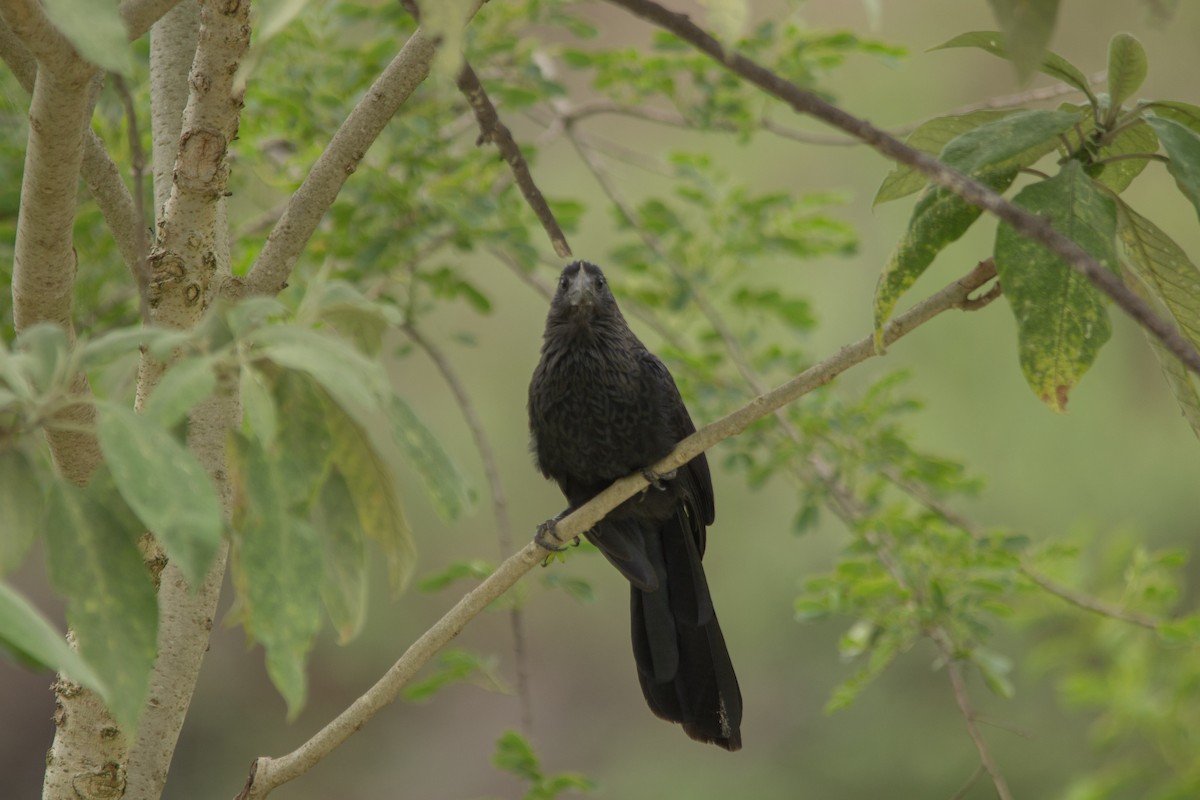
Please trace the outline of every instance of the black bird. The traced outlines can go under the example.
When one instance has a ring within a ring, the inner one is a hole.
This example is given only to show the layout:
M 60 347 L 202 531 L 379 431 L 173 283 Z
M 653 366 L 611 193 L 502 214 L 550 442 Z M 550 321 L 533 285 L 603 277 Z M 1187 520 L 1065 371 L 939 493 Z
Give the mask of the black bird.
M 653 486 L 619 506 L 585 535 L 631 583 L 631 640 L 640 683 L 649 708 L 660 717 L 681 724 L 689 737 L 734 751 L 741 748 L 742 701 L 738 682 L 713 607 L 701 561 L 705 548 L 706 526 L 713 524 L 715 513 L 710 469 L 703 453 L 668 475 L 656 475 L 649 469 L 696 429 L 666 366 L 646 348 L 628 326 L 599 267 L 583 260 L 564 267 L 548 314 L 540 360 L 531 380 L 528 405 L 533 453 L 541 473 L 557 482 L 570 506 L 539 529 L 539 543 L 550 546 L 545 537 L 559 518 L 587 502 L 618 478 L 642 470 Z

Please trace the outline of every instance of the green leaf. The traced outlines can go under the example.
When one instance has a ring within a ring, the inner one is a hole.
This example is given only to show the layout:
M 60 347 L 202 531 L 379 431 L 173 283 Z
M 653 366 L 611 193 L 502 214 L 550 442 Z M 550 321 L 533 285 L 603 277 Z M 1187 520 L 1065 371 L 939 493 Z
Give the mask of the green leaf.
M 275 406 L 265 377 L 261 371 L 249 365 L 243 365 L 240 376 L 239 387 L 241 404 L 243 409 L 245 427 L 249 429 L 264 447 L 269 448 L 274 442 L 278 429 L 278 419 Z
M 155 591 L 137 545 L 138 531 L 124 530 L 107 507 L 75 486 L 59 482 L 50 493 L 46 526 L 47 553 L 51 578 L 57 591 L 67 599 L 67 620 L 73 632 L 81 655 L 108 691 L 102 695 L 116 722 L 132 737 L 149 689 L 150 672 L 155 658 L 158 614 Z
M 279 426 L 274 448 L 270 452 L 278 464 L 278 469 L 291 505 L 307 506 L 316 496 L 330 467 L 332 448 L 326 416 L 328 397 L 319 384 L 306 374 L 290 370 L 280 370 L 274 379 L 273 392 L 275 407 L 278 413 Z
M 1148 69 L 1148 62 L 1144 48 L 1136 38 L 1127 33 L 1117 33 L 1110 42 L 1108 58 L 1107 79 L 1111 118 L 1115 119 L 1120 106 L 1140 88 L 1146 77 Z
M 1065 411 L 1069 394 L 1111 334 L 1110 322 L 1099 292 L 1082 276 L 1045 248 L 1015 232 L 1008 224 L 1001 224 L 996 235 L 995 258 L 997 271 L 1018 326 L 1019 354 L 1024 375 L 1034 393 L 1055 411 Z M 1048 216 L 1054 228 L 1074 241 L 1110 269 L 1116 269 L 1115 237 L 1116 215 L 1114 200 L 1096 189 L 1078 161 L 1071 160 L 1055 177 L 1025 187 L 1014 199 L 1015 204 L 1031 212 Z
M 313 509 L 313 522 L 322 547 L 324 569 L 321 584 L 321 594 L 337 634 L 339 643 L 344 644 L 359 636 L 365 621 L 367 601 L 367 559 L 363 533 L 356 513 L 352 494 L 341 474 L 335 470 L 330 473 L 323 485 Z
M 1183 124 L 1172 119 L 1151 116 L 1146 118 L 1147 123 L 1153 127 L 1169 158 L 1167 167 L 1181 192 L 1190 200 L 1200 216 L 1200 135 Z
M 381 444 L 371 432 L 375 428 L 364 428 L 332 398 L 327 398 L 325 415 L 331 440 L 333 462 L 341 472 L 352 495 L 360 523 L 365 533 L 379 544 L 384 554 L 390 583 L 394 590 L 400 590 L 410 578 L 415 559 L 415 549 L 404 513 L 399 491 L 392 467 L 376 448 Z
M 65 380 L 72 371 L 70 361 L 70 344 L 66 333 L 59 325 L 50 323 L 39 323 L 22 331 L 16 341 L 17 348 L 23 355 L 22 373 L 27 376 L 36 389 L 45 392 Z
M 237 491 L 233 517 L 232 573 L 243 608 L 246 631 L 265 647 L 268 675 L 287 703 L 289 718 L 295 718 L 306 699 L 305 659 L 321 626 L 321 588 L 322 570 L 321 545 L 310 523 L 287 513 L 287 496 L 274 462 L 266 457 L 258 443 L 235 433 L 230 438 L 230 470 Z
M 964 132 L 947 143 L 939 156 L 942 161 L 964 173 L 975 174 L 985 170 L 1024 167 L 1034 163 L 1057 146 L 1059 134 L 1068 130 L 1085 117 L 1081 112 L 1070 110 L 1031 110 L 1014 113 Z
M 295 325 L 272 325 L 255 333 L 254 340 L 263 355 L 278 365 L 309 374 L 341 405 L 363 409 L 379 408 L 391 392 L 381 364 L 365 357 L 345 340 L 335 337 L 322 335 L 308 328 Z
M 67 643 L 65 638 L 40 612 L 15 590 L 0 581 L 0 645 L 21 661 L 37 668 L 46 668 L 65 673 L 69 679 L 92 689 L 103 697 L 108 694 L 107 688 L 99 677 Z
M 939 117 L 927 121 L 916 128 L 904 140 L 910 147 L 932 155 L 938 155 L 947 143 L 958 136 L 980 126 L 997 120 L 1017 112 L 1010 110 L 993 110 L 987 109 L 964 114 Z M 877 205 L 909 195 L 923 188 L 927 182 L 926 176 L 906 165 L 896 164 L 885 177 L 879 188 L 872 204 Z
M 1151 222 L 1124 203 L 1118 202 L 1118 232 L 1129 258 L 1129 266 L 1138 281 L 1127 281 L 1135 290 L 1140 288 L 1154 306 L 1163 308 L 1193 344 L 1200 346 L 1200 271 L 1178 244 Z M 1195 377 L 1155 336 L 1146 335 L 1156 354 L 1167 383 L 1194 433 L 1200 438 L 1200 394 Z
M 1076 67 L 1057 54 L 1051 51 L 1045 51 L 1044 57 L 1036 69 L 1041 72 L 1076 88 L 1083 92 L 1093 106 L 1098 104 L 1087 77 Z M 957 36 L 931 50 L 971 47 L 978 48 L 1001 58 L 1008 59 L 1005 34 L 995 31 L 974 31 Z
M 988 0 L 994 14 L 1006 36 L 1008 57 L 1014 64 L 1020 82 L 1025 83 L 1042 61 L 1046 53 L 1046 49 L 1054 30 L 1060 0 Z
M 400 397 L 392 395 L 389 406 L 389 418 L 393 421 L 395 437 L 411 465 L 415 468 L 423 480 L 437 511 L 444 519 L 453 520 L 467 512 L 474 504 L 474 497 L 469 485 L 442 446 L 440 442 Z
M 163 429 L 170 429 L 176 425 L 202 400 L 209 396 L 217 386 L 213 369 L 215 360 L 211 355 L 184 359 L 171 365 L 154 388 L 143 409 L 143 415 Z
M 981 210 L 943 188 L 930 186 L 916 204 L 906 233 L 891 256 L 877 284 L 875 295 L 875 345 L 878 351 L 883 349 L 883 328 L 901 295 L 910 288 L 944 248 L 961 237 L 981 214 Z M 978 176 L 979 181 L 999 192 L 1004 191 L 1016 177 L 1017 169 L 1007 169 Z
M 21 449 L 11 447 L 0 450 L 0 575 L 9 574 L 21 563 L 29 547 L 42 528 L 45 510 L 45 491 L 41 483 L 42 476 L 34 461 Z
M 1148 219 L 1123 202 L 1118 205 L 1119 236 L 1130 258 L 1130 265 L 1136 275 L 1148 288 L 1154 297 L 1164 305 L 1185 336 L 1196 346 L 1200 348 L 1200 271 L 1178 244 Z
M 97 3 L 93 0 L 42 0 L 48 17 L 84 58 L 105 70 L 129 75 L 132 69 L 127 31 L 118 11 L 118 4 L 112 0 Z
M 1159 144 L 1158 139 L 1151 127 L 1144 122 L 1138 122 L 1120 132 L 1113 141 L 1100 149 L 1096 155 L 1097 161 L 1135 154 L 1147 154 L 1147 158 L 1124 158 L 1099 166 L 1098 175 L 1092 170 L 1088 170 L 1092 177 L 1115 192 L 1120 193 L 1142 172 L 1151 160 L 1149 156 L 1157 151 Z
M 542 778 L 539 761 L 531 746 L 519 733 L 510 730 L 504 733 L 497 741 L 497 750 L 493 758 L 493 763 L 498 767 L 516 776 L 532 782 L 540 782 Z
M 1148 104 L 1144 107 L 1153 110 L 1155 115 L 1162 118 L 1171 119 L 1189 128 L 1194 132 L 1200 133 L 1200 106 L 1177 101 L 1156 101 Z
M 178 566 L 192 588 L 198 588 L 214 559 L 223 531 L 223 518 L 220 503 L 210 478 L 192 453 L 151 420 L 114 403 L 97 403 L 98 417 L 97 434 L 115 483 L 128 505 L 162 544 L 170 560 Z

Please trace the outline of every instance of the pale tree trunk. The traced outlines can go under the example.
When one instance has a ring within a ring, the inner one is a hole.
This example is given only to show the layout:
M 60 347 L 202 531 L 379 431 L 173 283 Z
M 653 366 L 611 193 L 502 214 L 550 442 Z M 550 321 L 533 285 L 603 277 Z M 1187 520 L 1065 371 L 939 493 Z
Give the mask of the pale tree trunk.
M 161 15 L 152 43 L 152 129 L 158 239 L 149 259 L 154 272 L 148 297 L 151 323 L 187 330 L 197 323 L 229 275 L 229 242 L 224 210 L 227 146 L 236 133 L 241 103 L 231 84 L 249 39 L 248 1 L 126 0 L 119 6 L 131 38 L 137 38 Z M 29 137 L 14 262 L 14 315 L 18 331 L 45 320 L 63 325 L 72 334 L 71 297 L 77 266 L 72 237 L 80 172 L 110 225 L 125 260 L 136 274 L 142 257 L 135 204 L 102 144 L 89 128 L 96 72 L 48 22 L 37 0 L 0 0 L 0 55 L 31 94 Z M 121 732 L 96 695 L 64 680 L 56 682 L 56 736 L 47 760 L 44 799 L 159 798 L 207 644 L 225 567 L 225 552 L 222 548 L 202 586 L 194 591 L 171 564 L 159 573 L 159 649 L 148 700 L 136 738 Z M 103 458 L 92 428 L 95 414 L 85 377 L 75 379 L 80 401 L 54 420 L 70 431 L 47 426 L 52 455 L 63 476 L 84 484 Z M 222 379 L 216 396 L 196 409 L 191 418 L 188 443 L 218 487 L 228 513 L 229 495 L 224 459 L 226 433 L 239 417 L 235 384 Z M 166 365 L 146 362 L 140 371 L 136 402 L 140 406 L 154 388 Z
M 184 1 L 166 14 L 151 31 L 151 120 L 157 241 L 150 257 L 152 273 L 149 301 L 151 322 L 167 327 L 190 328 L 197 324 L 229 274 L 229 248 L 224 199 L 228 173 L 226 150 L 237 131 L 241 101 L 231 85 L 238 63 L 248 44 L 248 4 Z M 135 743 L 128 755 L 126 799 L 153 800 L 162 795 L 176 743 L 190 704 L 208 642 L 225 569 L 227 550 L 223 545 L 199 590 L 194 592 L 176 567 L 168 563 L 160 575 L 158 655 L 151 678 L 150 693 Z M 238 420 L 237 388 L 231 380 L 222 380 L 215 395 L 195 409 L 190 419 L 188 443 L 217 487 L 228 516 L 230 499 L 224 449 L 227 432 Z M 144 358 L 136 391 L 139 406 L 150 395 L 165 365 Z

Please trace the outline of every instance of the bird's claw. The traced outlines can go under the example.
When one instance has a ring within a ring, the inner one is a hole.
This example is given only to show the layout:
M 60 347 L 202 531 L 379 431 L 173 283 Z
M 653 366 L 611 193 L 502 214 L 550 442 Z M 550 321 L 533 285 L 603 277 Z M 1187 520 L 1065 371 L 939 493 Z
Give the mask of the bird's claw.
M 552 552 L 564 552 L 568 547 L 559 543 L 563 542 L 557 531 L 558 516 L 539 524 L 535 533 L 534 540 L 537 545 Z M 579 536 L 574 536 L 570 546 L 579 546 L 580 542 Z
M 677 473 L 676 468 L 665 473 L 658 473 L 648 467 L 641 470 L 642 476 L 649 482 L 650 486 L 659 491 L 665 491 L 667 488 L 665 481 L 674 479 Z

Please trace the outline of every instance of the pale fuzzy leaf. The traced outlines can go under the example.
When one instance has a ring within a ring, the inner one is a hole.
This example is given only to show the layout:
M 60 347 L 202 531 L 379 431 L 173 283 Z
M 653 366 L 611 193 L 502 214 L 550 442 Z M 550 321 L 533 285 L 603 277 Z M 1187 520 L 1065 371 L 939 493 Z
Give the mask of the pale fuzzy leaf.
M 127 31 L 118 11 L 118 3 L 114 0 L 42 0 L 47 16 L 84 58 L 106 70 L 128 75 L 132 68 Z
M 231 566 L 247 632 L 265 647 L 268 675 L 288 704 L 289 718 L 294 718 L 305 704 L 306 694 L 305 660 L 321 624 L 320 586 L 322 571 L 321 548 L 311 524 L 288 513 L 288 497 L 273 459 L 268 459 L 257 442 L 235 434 L 230 437 L 229 458 L 232 479 L 238 490 L 233 511 L 233 545 Z
M 45 490 L 39 480 L 41 476 L 34 463 L 25 452 L 14 447 L 0 450 L 0 576 L 12 572 L 22 561 L 30 545 L 42 528 L 45 509 Z
M 210 356 L 201 356 L 182 360 L 171 365 L 150 394 L 143 410 L 143 415 L 165 429 L 175 426 L 202 400 L 209 396 L 216 387 L 216 378 L 213 370 L 215 359 Z
M 367 559 L 363 533 L 356 512 L 352 494 L 341 474 L 335 470 L 330 473 L 319 494 L 313 510 L 313 522 L 321 542 L 324 566 L 321 584 L 321 595 L 338 636 L 339 644 L 345 644 L 359 635 L 365 622 L 367 603 Z
M 94 690 L 102 696 L 109 694 L 107 687 L 99 677 L 67 643 L 65 637 L 31 604 L 22 596 L 4 583 L 0 583 L 0 646 L 8 650 L 21 660 L 37 667 L 50 669 L 64 673 L 72 680 Z
M 211 480 L 195 456 L 156 423 L 116 404 L 99 402 L 97 434 L 115 483 L 128 505 L 163 545 L 170 560 L 178 566 L 193 589 L 198 588 L 215 556 L 223 530 L 223 518 L 220 504 Z
M 82 656 L 107 688 L 104 701 L 123 730 L 132 736 L 148 692 L 151 668 L 155 657 L 158 613 L 155 592 L 136 542 L 138 531 L 124 529 L 107 507 L 72 485 L 58 482 L 50 494 L 46 527 L 47 552 L 52 582 L 67 601 L 67 618 Z

